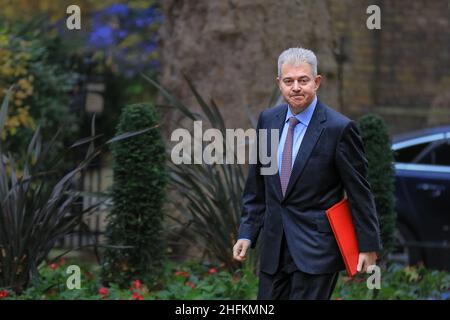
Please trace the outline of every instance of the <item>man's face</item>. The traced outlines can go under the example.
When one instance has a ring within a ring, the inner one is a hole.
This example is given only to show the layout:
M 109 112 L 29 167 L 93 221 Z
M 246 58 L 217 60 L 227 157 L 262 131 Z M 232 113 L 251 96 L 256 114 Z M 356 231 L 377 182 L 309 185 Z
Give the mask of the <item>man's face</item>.
M 277 77 L 278 85 L 283 96 L 292 108 L 292 111 L 297 114 L 304 110 L 313 100 L 322 78 L 318 74 L 315 78 L 312 73 L 311 67 L 308 63 L 304 62 L 297 66 L 294 66 L 290 64 L 283 64 L 281 70 L 281 77 Z

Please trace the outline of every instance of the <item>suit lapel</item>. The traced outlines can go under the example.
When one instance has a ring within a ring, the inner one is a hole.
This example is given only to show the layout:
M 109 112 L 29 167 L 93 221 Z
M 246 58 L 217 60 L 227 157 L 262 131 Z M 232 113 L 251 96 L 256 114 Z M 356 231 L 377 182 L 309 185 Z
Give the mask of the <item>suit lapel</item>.
M 323 122 L 326 122 L 326 117 L 325 110 L 320 101 L 317 101 L 317 104 L 310 122 L 307 128 L 298 152 L 294 163 L 291 175 L 289 181 L 285 196 L 285 198 L 288 196 L 293 187 L 293 186 L 302 173 L 310 156 L 312 151 L 318 140 L 323 130 L 324 126 Z M 279 177 L 278 179 L 280 186 L 280 192 L 281 190 L 281 185 Z

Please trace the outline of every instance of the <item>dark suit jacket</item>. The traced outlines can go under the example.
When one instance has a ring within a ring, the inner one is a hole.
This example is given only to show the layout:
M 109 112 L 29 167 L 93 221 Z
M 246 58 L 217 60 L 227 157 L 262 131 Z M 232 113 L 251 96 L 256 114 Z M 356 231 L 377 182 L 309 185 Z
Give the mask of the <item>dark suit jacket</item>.
M 345 190 L 348 197 L 359 246 L 361 252 L 377 251 L 381 249 L 379 226 L 373 196 L 366 178 L 368 165 L 362 142 L 355 122 L 318 101 L 311 120 L 305 134 L 296 158 L 285 196 L 283 198 L 279 175 L 260 175 L 261 163 L 250 165 L 242 201 L 242 214 L 238 237 L 250 239 L 254 248 L 261 231 L 261 256 L 260 267 L 263 272 L 274 274 L 278 266 L 283 229 L 289 249 L 296 266 L 303 272 L 314 274 L 332 273 L 344 269 L 344 265 L 330 225 L 324 211 L 343 198 Z M 279 129 L 280 135 L 283 128 L 288 106 L 284 104 L 263 111 L 259 117 L 257 129 Z M 269 155 L 272 151 L 268 145 Z

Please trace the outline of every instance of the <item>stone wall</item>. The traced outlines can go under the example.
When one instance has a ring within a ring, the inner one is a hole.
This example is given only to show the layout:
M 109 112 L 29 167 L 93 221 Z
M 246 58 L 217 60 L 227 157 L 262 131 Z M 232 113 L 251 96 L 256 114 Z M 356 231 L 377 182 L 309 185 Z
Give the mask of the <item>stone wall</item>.
M 450 124 L 450 101 L 449 97 L 450 85 L 450 28 L 449 24 L 450 14 L 449 1 L 442 0 L 430 1 L 419 0 L 415 1 L 398 0 L 394 1 L 347 1 L 329 1 L 335 39 L 344 43 L 346 60 L 343 64 L 343 90 L 344 112 L 355 118 L 367 112 L 379 113 L 386 119 L 393 134 L 441 124 Z M 369 4 L 378 4 L 381 9 L 381 30 L 367 30 L 365 23 L 366 17 L 365 10 Z
M 181 74 L 187 74 L 206 98 L 214 97 L 231 128 L 249 126 L 246 108 L 255 116 L 264 109 L 275 86 L 277 56 L 287 47 L 302 46 L 310 48 L 316 52 L 319 62 L 319 72 L 325 77 L 318 95 L 329 105 L 354 118 L 368 112 L 376 112 L 385 117 L 393 133 L 417 129 L 427 125 L 450 123 L 449 93 L 450 87 L 450 56 L 449 0 L 424 1 L 386 0 L 306 0 L 302 1 L 284 0 L 204 0 L 192 1 L 171 0 L 162 2 L 166 19 L 161 31 L 161 44 L 162 72 L 160 81 L 183 101 L 195 109 L 195 102 Z M 366 26 L 366 7 L 375 3 L 381 7 L 381 30 L 368 30 Z M 179 119 L 175 114 L 165 111 L 165 118 L 173 129 Z
M 162 51 L 162 68 L 161 82 L 185 102 L 194 107 L 195 103 L 182 76 L 182 72 L 188 75 L 207 98 L 213 97 L 219 106 L 230 128 L 249 126 L 246 109 L 256 116 L 267 106 L 271 94 L 276 87 L 277 59 L 280 53 L 286 48 L 294 46 L 302 46 L 314 48 L 318 56 L 321 72 L 325 74 L 324 89 L 321 93 L 326 101 L 332 105 L 337 101 L 336 65 L 333 52 L 329 11 L 325 2 L 321 1 L 264 0 L 196 1 L 179 1 L 174 0 L 163 2 L 166 21 L 161 31 Z M 176 126 L 177 117 L 167 112 L 166 117 L 172 126 Z

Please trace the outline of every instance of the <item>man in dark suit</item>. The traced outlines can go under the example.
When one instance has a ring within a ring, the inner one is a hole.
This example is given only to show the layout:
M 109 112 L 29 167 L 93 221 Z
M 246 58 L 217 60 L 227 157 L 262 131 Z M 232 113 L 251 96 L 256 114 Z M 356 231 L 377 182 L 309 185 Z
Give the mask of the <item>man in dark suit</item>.
M 243 204 L 238 239 L 233 248 L 234 259 L 244 262 L 249 247 L 254 248 L 261 232 L 261 249 L 258 299 L 329 299 L 335 287 L 339 271 L 344 269 L 344 264 L 325 211 L 338 202 L 347 194 L 357 237 L 360 252 L 357 270 L 364 273 L 367 267 L 376 263 L 377 253 L 381 248 L 378 220 L 373 197 L 366 177 L 368 164 L 358 129 L 354 122 L 318 100 L 316 93 L 321 81 L 321 76 L 317 74 L 317 59 L 312 51 L 301 48 L 292 48 L 283 52 L 278 59 L 278 73 L 277 82 L 281 92 L 287 103 L 261 112 L 256 129 L 279 129 L 279 147 L 275 150 L 268 145 L 269 152 L 277 152 L 278 172 L 273 175 L 261 175 L 261 168 L 265 167 L 259 160 L 250 166 L 242 200 Z M 271 130 L 267 130 L 269 136 L 265 141 L 270 141 Z

